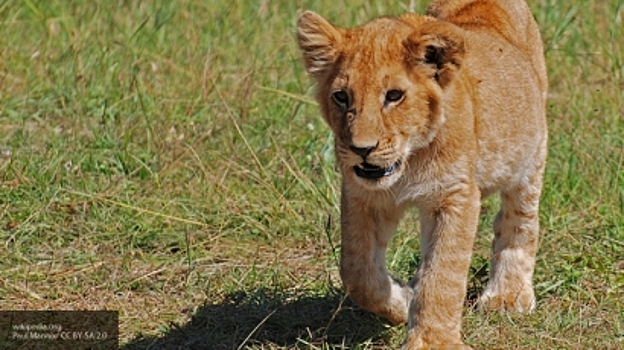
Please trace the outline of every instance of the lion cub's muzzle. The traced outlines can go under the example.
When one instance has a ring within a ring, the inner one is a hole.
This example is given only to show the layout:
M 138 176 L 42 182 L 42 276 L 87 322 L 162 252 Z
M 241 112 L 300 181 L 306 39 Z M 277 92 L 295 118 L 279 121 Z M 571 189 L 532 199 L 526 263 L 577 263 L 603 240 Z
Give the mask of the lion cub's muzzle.
M 389 167 L 383 167 L 376 165 L 370 163 L 366 160 L 370 153 L 374 151 L 377 147 L 377 145 L 370 147 L 357 147 L 351 144 L 350 149 L 362 158 L 363 162 L 356 165 L 353 168 L 356 175 L 361 178 L 374 180 L 393 175 L 400 167 L 402 163 L 400 159 Z
M 400 159 L 399 161 L 388 167 L 381 167 L 364 162 L 353 167 L 355 174 L 359 177 L 367 179 L 372 179 L 374 180 L 393 175 L 400 167 L 402 163 Z

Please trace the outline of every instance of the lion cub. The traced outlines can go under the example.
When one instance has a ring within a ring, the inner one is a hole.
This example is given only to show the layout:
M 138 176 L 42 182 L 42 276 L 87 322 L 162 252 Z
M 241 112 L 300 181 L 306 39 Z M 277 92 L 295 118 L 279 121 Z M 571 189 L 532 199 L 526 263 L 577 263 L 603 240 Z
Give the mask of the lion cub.
M 428 8 L 427 15 L 407 14 L 396 18 L 384 17 L 353 29 L 338 28 L 314 12 L 304 12 L 298 20 L 297 35 L 307 71 L 317 83 L 317 98 L 323 116 L 335 135 L 335 152 L 343 176 L 341 211 L 342 238 L 341 275 L 348 294 L 356 303 L 396 324 L 408 323 L 405 349 L 464 348 L 460 332 L 461 317 L 473 244 L 482 197 L 500 191 L 502 207 L 495 220 L 493 249 L 489 282 L 478 303 L 484 308 L 529 311 L 535 306 L 532 278 L 538 241 L 538 208 L 547 149 L 547 128 L 545 114 L 547 79 L 540 34 L 526 2 L 517 0 L 435 0 Z M 385 265 L 386 248 L 406 210 L 409 206 L 418 206 L 421 223 L 421 263 L 411 283 L 404 284 L 389 276 Z

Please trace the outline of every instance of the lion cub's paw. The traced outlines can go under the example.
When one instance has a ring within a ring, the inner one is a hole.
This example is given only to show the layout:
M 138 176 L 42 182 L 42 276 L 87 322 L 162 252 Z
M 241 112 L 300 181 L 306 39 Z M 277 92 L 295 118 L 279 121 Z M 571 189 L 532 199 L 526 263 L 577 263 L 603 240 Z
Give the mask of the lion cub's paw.
M 524 313 L 530 313 L 535 307 L 535 298 L 533 288 L 524 288 L 519 291 L 512 291 L 502 292 L 488 288 L 484 292 L 480 297 L 477 304 L 477 309 L 488 310 L 506 310 Z
M 377 314 L 384 317 L 394 325 L 403 325 L 407 323 L 409 310 L 408 304 L 409 305 L 413 297 L 413 289 L 409 287 L 400 285 L 399 283 L 395 282 L 392 286 L 392 296 L 389 301 L 388 307 L 381 310 L 377 310 L 373 307 L 370 308 Z
M 407 341 L 401 348 L 401 350 L 473 350 L 470 346 L 463 344 L 427 344 L 421 339 L 413 342 Z
M 401 350 L 469 350 L 473 348 L 463 343 L 460 338 L 459 333 L 453 335 L 447 332 L 435 333 L 428 331 L 412 329 L 408 331 L 406 339 L 401 348 Z

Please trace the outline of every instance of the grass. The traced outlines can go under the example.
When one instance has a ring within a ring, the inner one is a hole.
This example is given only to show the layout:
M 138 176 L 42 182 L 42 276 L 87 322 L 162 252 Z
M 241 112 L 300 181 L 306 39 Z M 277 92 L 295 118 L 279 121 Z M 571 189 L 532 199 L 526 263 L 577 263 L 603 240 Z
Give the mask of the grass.
M 312 9 L 347 27 L 377 16 L 424 9 L 425 1 L 350 2 L 349 6 L 333 1 L 112 1 L 8 0 L 0 4 L 0 263 L 0 309 L 119 309 L 121 342 L 124 349 L 167 348 L 210 349 L 356 349 L 397 348 L 405 332 L 357 308 L 345 297 L 337 274 L 339 174 L 334 171 L 331 134 L 321 120 L 294 41 L 294 22 L 302 9 Z M 526 316 L 466 311 L 463 330 L 468 343 L 479 349 L 615 349 L 624 347 L 624 46 L 624 1 L 540 1 L 530 2 L 543 34 L 551 84 L 549 101 L 550 151 L 541 215 L 541 244 L 535 278 L 539 308 Z M 418 226 L 409 218 L 400 228 L 389 253 L 388 264 L 398 277 L 409 278 L 418 261 Z M 482 222 L 470 274 L 469 297 L 484 287 L 496 198 L 484 202 Z

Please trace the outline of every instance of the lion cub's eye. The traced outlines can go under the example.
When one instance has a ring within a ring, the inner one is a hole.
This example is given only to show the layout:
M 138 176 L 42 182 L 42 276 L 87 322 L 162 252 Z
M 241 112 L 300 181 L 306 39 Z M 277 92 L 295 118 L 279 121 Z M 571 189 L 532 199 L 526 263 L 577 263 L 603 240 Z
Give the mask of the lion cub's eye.
M 386 94 L 385 98 L 385 102 L 386 104 L 396 102 L 402 99 L 404 95 L 404 92 L 400 90 L 389 90 Z
M 339 105 L 343 107 L 344 107 L 348 106 L 349 102 L 349 97 L 348 93 L 344 90 L 337 90 L 333 92 L 332 93 L 332 97 L 335 102 Z

